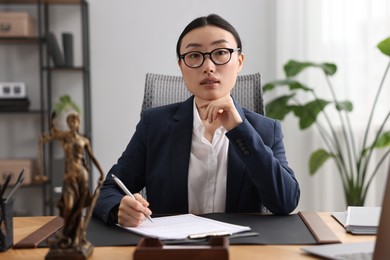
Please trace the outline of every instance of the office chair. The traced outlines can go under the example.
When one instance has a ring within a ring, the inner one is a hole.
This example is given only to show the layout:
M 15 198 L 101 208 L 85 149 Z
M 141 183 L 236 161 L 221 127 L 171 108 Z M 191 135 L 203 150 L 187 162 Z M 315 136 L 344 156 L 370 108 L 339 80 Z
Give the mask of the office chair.
M 149 108 L 170 104 L 183 101 L 192 95 L 187 89 L 181 76 L 164 75 L 160 74 L 146 73 L 144 96 L 141 112 Z M 264 115 L 264 109 L 261 85 L 261 76 L 259 72 L 254 74 L 240 75 L 237 78 L 236 84 L 232 91 L 232 96 L 239 105 L 247 109 L 255 112 Z

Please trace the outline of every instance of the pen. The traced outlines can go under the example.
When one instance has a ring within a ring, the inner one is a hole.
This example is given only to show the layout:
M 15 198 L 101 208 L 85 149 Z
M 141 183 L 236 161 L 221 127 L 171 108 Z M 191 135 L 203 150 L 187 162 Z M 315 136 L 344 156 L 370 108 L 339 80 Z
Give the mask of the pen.
M 190 239 L 202 239 L 207 237 L 220 236 L 231 236 L 232 234 L 228 232 L 224 231 L 216 231 L 214 232 L 207 232 L 203 233 L 191 234 L 187 237 Z
M 19 175 L 15 185 L 8 196 L 7 197 L 5 201 L 7 203 L 13 196 L 16 190 L 20 187 L 24 180 L 24 171 L 25 169 L 23 168 Z
M 127 195 L 128 195 L 134 199 L 136 199 L 133 194 L 129 191 L 119 178 L 117 177 L 113 174 L 111 174 L 112 177 L 117 184 L 122 190 Z M 150 216 L 146 215 L 147 218 L 152 222 L 153 222 L 152 218 Z
M 1 200 L 5 199 L 3 198 L 5 191 L 6 190 L 12 175 L 10 174 L 8 174 L 6 178 L 5 182 L 3 186 L 3 189 L 2 189 L 0 197 L 1 197 Z

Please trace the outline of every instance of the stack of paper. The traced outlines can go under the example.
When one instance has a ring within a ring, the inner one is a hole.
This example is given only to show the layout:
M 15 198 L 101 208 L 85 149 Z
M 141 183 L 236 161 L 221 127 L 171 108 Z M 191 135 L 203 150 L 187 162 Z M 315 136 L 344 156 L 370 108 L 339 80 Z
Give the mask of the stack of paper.
M 230 235 L 245 231 L 249 231 L 250 227 L 231 224 L 197 216 L 190 214 L 182 214 L 184 215 L 179 215 L 164 217 L 153 218 L 153 223 L 149 221 L 144 221 L 140 226 L 132 228 L 133 227 L 123 227 L 127 230 L 146 236 L 158 238 L 164 240 L 177 240 L 190 238 L 194 237 L 198 238 L 216 235 Z
M 349 232 L 355 234 L 376 234 L 378 228 L 381 210 L 381 207 L 366 207 L 348 206 L 346 216 L 345 229 Z

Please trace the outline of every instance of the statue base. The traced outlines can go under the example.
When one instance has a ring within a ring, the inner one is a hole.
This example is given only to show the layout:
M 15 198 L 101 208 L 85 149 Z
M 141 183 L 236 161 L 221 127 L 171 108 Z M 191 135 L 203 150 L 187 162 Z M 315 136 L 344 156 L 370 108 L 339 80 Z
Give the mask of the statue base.
M 92 255 L 94 247 L 90 242 L 86 242 L 86 243 L 81 246 L 80 246 L 73 248 L 57 248 L 51 247 L 49 251 L 45 257 L 45 260 L 85 260 L 89 258 Z

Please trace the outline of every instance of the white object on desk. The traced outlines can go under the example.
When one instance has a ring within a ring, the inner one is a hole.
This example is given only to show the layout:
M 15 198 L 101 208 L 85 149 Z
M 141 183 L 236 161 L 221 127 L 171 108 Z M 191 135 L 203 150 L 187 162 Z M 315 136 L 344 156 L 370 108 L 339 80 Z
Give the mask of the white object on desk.
M 202 234 L 204 236 L 224 233 L 226 235 L 231 234 L 235 234 L 240 232 L 249 231 L 251 227 L 231 224 L 202 217 L 191 214 L 182 214 L 173 216 L 153 218 L 154 223 L 144 222 L 139 227 L 122 227 L 128 230 L 142 235 L 161 239 L 162 240 L 180 240 L 189 238 L 192 235 L 198 235 Z
M 348 206 L 346 214 L 345 229 L 349 232 L 355 234 L 372 234 L 372 235 L 376 234 L 379 224 L 379 220 L 381 211 L 381 207 L 366 207 Z
M 372 259 L 372 255 L 374 251 L 375 241 L 370 241 L 366 242 L 362 242 L 346 243 L 339 244 L 321 245 L 309 246 L 301 248 L 304 252 L 318 256 L 328 259 Z

